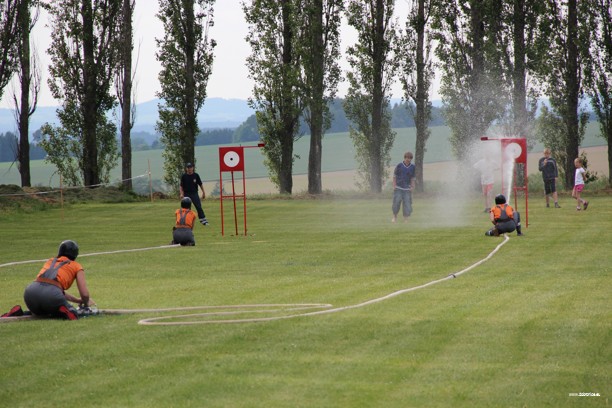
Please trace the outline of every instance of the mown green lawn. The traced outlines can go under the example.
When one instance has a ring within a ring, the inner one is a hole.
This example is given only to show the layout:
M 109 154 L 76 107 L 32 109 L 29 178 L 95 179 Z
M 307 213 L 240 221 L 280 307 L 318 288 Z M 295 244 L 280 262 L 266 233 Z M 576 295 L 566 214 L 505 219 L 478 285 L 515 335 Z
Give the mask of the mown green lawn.
M 168 315 L 160 313 L 92 317 L 75 322 L 36 320 L 0 324 L 0 407 L 52 407 L 76 405 L 86 407 L 577 407 L 610 405 L 612 352 L 610 286 L 612 262 L 612 197 L 594 196 L 587 212 L 576 212 L 570 198 L 562 198 L 562 210 L 546 209 L 536 199 L 530 204 L 529 225 L 522 239 L 513 235 L 490 260 L 454 279 L 362 307 L 326 314 L 255 323 L 142 326 L 139 319 Z M 351 306 L 454 274 L 486 257 L 503 239 L 483 236 L 489 224 L 477 196 L 458 215 L 452 201 L 418 196 L 410 223 L 390 224 L 390 198 L 252 200 L 248 201 L 248 236 L 221 236 L 218 200 L 204 203 L 212 228 L 196 227 L 197 246 L 80 257 L 94 299 L 102 309 L 122 309 L 261 304 L 328 303 L 336 307 Z M 62 239 L 77 240 L 83 254 L 168 245 L 175 200 L 122 204 L 87 203 L 69 206 L 62 210 L 0 212 L 0 264 L 51 257 Z M 22 302 L 22 291 L 42 266 L 39 262 L 0 267 L 0 312 Z M 581 392 L 600 393 L 598 397 L 569 396 Z

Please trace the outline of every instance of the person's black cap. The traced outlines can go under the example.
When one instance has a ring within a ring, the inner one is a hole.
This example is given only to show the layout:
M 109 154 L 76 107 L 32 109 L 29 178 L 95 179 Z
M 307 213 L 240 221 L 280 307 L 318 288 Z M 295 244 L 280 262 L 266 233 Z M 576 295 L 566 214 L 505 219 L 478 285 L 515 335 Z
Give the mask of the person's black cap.
M 189 162 L 187 163 L 186 163 L 185 167 L 188 168 L 194 167 L 193 163 Z

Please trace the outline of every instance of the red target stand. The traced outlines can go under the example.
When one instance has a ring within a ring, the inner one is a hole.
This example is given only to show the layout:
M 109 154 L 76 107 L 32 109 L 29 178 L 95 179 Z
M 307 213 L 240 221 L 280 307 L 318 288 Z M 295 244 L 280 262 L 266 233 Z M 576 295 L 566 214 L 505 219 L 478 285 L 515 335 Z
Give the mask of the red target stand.
M 525 226 L 528 227 L 528 185 L 527 162 L 527 142 L 525 138 L 495 138 L 481 137 L 480 141 L 499 141 L 501 146 L 501 160 L 502 164 L 501 169 L 501 176 L 502 192 L 508 191 L 507 196 L 512 189 L 514 197 L 514 208 L 518 210 L 518 192 L 522 192 L 525 199 Z
M 260 148 L 264 146 L 262 142 L 255 146 L 243 146 L 219 147 L 219 166 L 220 170 L 219 175 L 221 220 L 221 232 L 223 237 L 225 234 L 224 200 L 231 199 L 233 204 L 234 225 L 236 237 L 238 234 L 238 219 L 237 200 L 242 199 L 243 205 L 243 213 L 244 235 L 247 236 L 247 215 L 246 192 L 246 182 L 245 169 L 244 148 Z M 223 173 L 231 173 L 231 179 L 232 191 L 231 195 L 224 193 L 223 178 Z M 236 178 L 235 173 L 240 172 L 242 177 L 242 192 L 236 192 Z

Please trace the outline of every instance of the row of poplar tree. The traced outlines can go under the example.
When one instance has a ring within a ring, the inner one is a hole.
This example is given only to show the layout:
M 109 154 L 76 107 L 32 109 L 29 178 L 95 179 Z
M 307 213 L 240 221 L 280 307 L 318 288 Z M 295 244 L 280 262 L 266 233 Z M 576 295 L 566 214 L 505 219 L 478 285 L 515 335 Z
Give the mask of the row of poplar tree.
M 241 0 L 241 5 L 249 28 L 246 40 L 252 49 L 245 63 L 255 84 L 249 102 L 256 114 L 270 176 L 282 193 L 292 193 L 293 144 L 298 136 L 300 116 L 307 122 L 311 133 L 308 167 L 308 192 L 321 193 L 322 137 L 331 124 L 328 102 L 335 97 L 340 80 L 349 84 L 344 102 L 363 186 L 374 193 L 382 190 L 396 133 L 391 129 L 390 88 L 399 80 L 403 86 L 405 99 L 415 106 L 417 187 L 423 189 L 423 163 L 431 115 L 430 90 L 435 71 L 442 77 L 440 90 L 446 123 L 450 126 L 452 148 L 458 160 L 467 160 L 469 145 L 486 133 L 492 125 L 504 127 L 507 134 L 531 137 L 537 133 L 546 146 L 552 148 L 565 169 L 565 186 L 573 185 L 573 158 L 578 157 L 587 119 L 585 97 L 589 98 L 609 147 L 609 168 L 612 176 L 612 0 L 411 0 L 408 15 L 399 17 L 394 14 L 395 0 Z M 51 57 L 49 87 L 54 97 L 64 102 L 58 112 L 59 126 L 44 125 L 42 145 L 67 182 L 92 186 L 108 180 L 110 170 L 121 156 L 125 187 L 131 188 L 131 155 L 130 134 L 134 116 L 132 99 L 132 18 L 136 0 L 0 0 L 2 19 L 0 75 L 0 94 L 15 72 L 20 76 L 21 98 L 14 97 L 20 135 L 18 151 L 22 185 L 29 185 L 28 119 L 35 109 L 41 69 L 30 55 L 29 33 L 36 22 L 38 9 L 43 6 L 51 16 L 52 44 L 47 51 Z M 164 147 L 164 182 L 176 187 L 184 162 L 195 162 L 195 141 L 199 132 L 196 116 L 204 104 L 217 42 L 208 34 L 214 22 L 214 0 L 157 0 L 165 35 L 157 40 L 157 58 L 161 62 L 158 130 Z M 343 19 L 357 32 L 357 42 L 349 46 L 345 56 L 350 69 L 341 71 L 340 33 Z M 105 115 L 118 104 L 122 108 L 120 155 L 116 140 L 117 128 Z M 548 97 L 551 108 L 543 107 L 540 117 L 535 117 L 539 97 Z

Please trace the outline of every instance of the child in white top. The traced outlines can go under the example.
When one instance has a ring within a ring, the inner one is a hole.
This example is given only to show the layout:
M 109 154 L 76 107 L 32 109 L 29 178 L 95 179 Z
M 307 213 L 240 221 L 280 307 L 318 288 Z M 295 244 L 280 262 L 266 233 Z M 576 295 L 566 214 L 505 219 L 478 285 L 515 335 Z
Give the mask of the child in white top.
M 484 157 L 476 162 L 473 167 L 480 172 L 481 176 L 481 182 L 482 192 L 484 197 L 485 207 L 484 212 L 489 213 L 491 209 L 491 204 L 493 195 L 494 177 L 494 172 L 500 167 L 493 160 L 488 157 Z
M 582 210 L 587 210 L 588 205 L 589 203 L 583 199 L 580 196 L 585 184 L 584 180 L 584 176 L 586 171 L 582 166 L 582 160 L 579 158 L 575 158 L 574 163 L 576 168 L 575 175 L 575 184 L 573 190 L 572 195 L 577 201 L 577 206 L 576 210 L 579 211 L 581 210 L 580 203 L 583 207 Z

